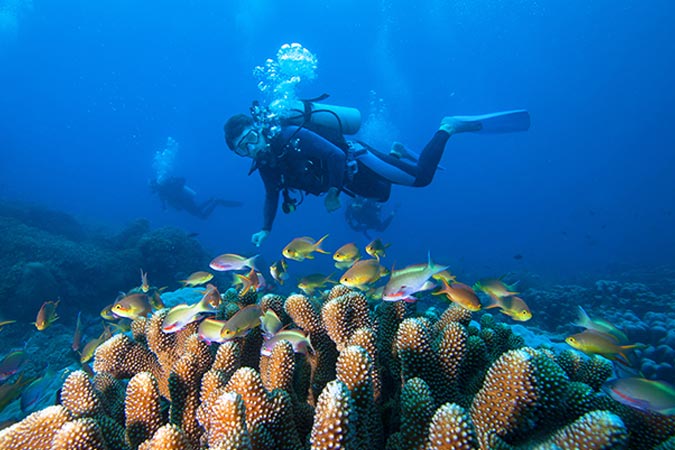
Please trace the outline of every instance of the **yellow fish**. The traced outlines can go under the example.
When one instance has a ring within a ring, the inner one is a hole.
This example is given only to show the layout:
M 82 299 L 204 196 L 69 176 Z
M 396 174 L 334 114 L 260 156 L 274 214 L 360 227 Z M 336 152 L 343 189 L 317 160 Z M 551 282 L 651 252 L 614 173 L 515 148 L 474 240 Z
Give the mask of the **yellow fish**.
M 456 276 L 452 275 L 447 269 L 443 271 L 436 274 L 432 275 L 432 279 L 439 281 L 444 280 L 449 284 L 452 284 L 457 283 L 456 278 Z
M 61 300 L 58 300 L 55 302 L 48 301 L 43 303 L 37 315 L 36 320 L 34 324 L 39 331 L 43 331 L 59 318 L 56 312 L 56 309 Z
M 256 304 L 252 305 L 249 305 L 241 309 L 228 320 L 222 328 L 220 334 L 223 339 L 228 340 L 245 335 L 252 329 L 260 325 L 260 318 L 262 314 L 260 306 Z
M 532 314 L 526 302 L 521 298 L 514 295 L 506 297 L 494 297 L 490 294 L 491 302 L 484 307 L 487 309 L 498 307 L 502 313 L 509 316 L 514 320 L 523 322 L 532 319 Z
M 320 244 L 329 236 L 327 234 L 317 241 L 310 237 L 305 236 L 305 237 L 294 238 L 282 251 L 282 253 L 285 258 L 297 261 L 302 261 L 306 259 L 313 259 L 314 257 L 313 253 L 316 252 L 326 254 L 331 253 L 320 248 Z
M 221 343 L 227 340 L 221 336 L 221 331 L 223 327 L 226 323 L 226 321 L 218 320 L 210 318 L 206 318 L 201 321 L 197 332 L 199 339 L 209 344 L 214 343 L 212 342 Z
M 368 254 L 379 261 L 382 258 L 386 256 L 385 250 L 392 244 L 384 244 L 378 237 L 371 242 L 367 245 L 365 249 Z
M 439 278 L 443 285 L 443 288 L 431 293 L 434 295 L 440 295 L 445 294 L 448 299 L 462 307 L 470 311 L 479 311 L 481 308 L 480 300 L 471 287 L 462 283 L 452 283 L 451 286 L 445 278 Z
M 297 286 L 306 294 L 311 297 L 315 290 L 320 288 L 329 283 L 337 283 L 331 279 L 332 274 L 327 276 L 320 273 L 315 273 L 300 279 Z
M 149 291 L 150 287 L 149 282 L 148 284 L 147 272 L 144 272 L 142 268 L 140 269 L 141 279 L 141 284 L 140 288 L 143 293 L 147 293 Z
M 289 276 L 287 272 L 287 264 L 286 259 L 282 258 L 278 261 L 277 261 L 270 266 L 269 271 L 274 280 L 281 285 L 283 285 L 284 281 L 287 280 Z
M 114 303 L 111 309 L 112 313 L 117 317 L 122 317 L 134 320 L 140 317 L 147 317 L 152 311 L 148 296 L 143 293 L 133 293 L 135 294 L 125 295 Z
M 94 355 L 97 348 L 109 338 L 112 334 L 109 328 L 106 326 L 101 334 L 98 338 L 93 339 L 86 343 L 80 354 L 80 363 L 83 364 L 87 362 L 92 359 Z
M 272 309 L 268 309 L 260 318 L 261 323 L 261 327 L 264 336 L 268 338 L 276 334 L 280 330 L 282 329 L 283 325 L 276 313 Z
M 381 265 L 377 259 L 367 259 L 356 261 L 352 267 L 344 273 L 340 279 L 340 283 L 348 287 L 357 288 L 361 290 L 366 290 L 368 285 L 376 282 L 383 276 L 387 275 L 388 271 L 385 267 Z
M 115 321 L 118 317 L 115 316 L 112 312 L 112 310 L 113 304 L 109 304 L 101 310 L 100 315 L 103 319 L 110 321 Z
M 16 320 L 8 320 L 6 321 L 1 321 L 0 324 L 0 331 L 5 326 L 16 322 Z
M 336 263 L 348 263 L 350 264 L 361 258 L 361 253 L 357 246 L 353 242 L 344 245 L 337 250 L 333 255 L 333 258 Z M 345 268 L 344 267 L 337 267 L 339 268 Z
M 608 334 L 586 329 L 584 332 L 575 334 L 570 336 L 565 340 L 567 344 L 584 353 L 590 355 L 597 354 L 612 360 L 617 360 L 628 364 L 629 361 L 626 355 L 626 351 L 638 348 L 643 348 L 642 344 L 622 345 L 617 344 L 614 336 Z
M 513 286 L 509 286 L 504 283 L 499 279 L 490 278 L 477 281 L 472 288 L 483 291 L 486 294 L 495 299 L 503 298 L 513 296 L 518 294 L 520 292 L 513 291 Z
M 196 286 L 201 285 L 210 281 L 214 277 L 211 273 L 204 271 L 197 271 L 188 276 L 188 278 L 184 280 L 179 280 L 186 286 Z

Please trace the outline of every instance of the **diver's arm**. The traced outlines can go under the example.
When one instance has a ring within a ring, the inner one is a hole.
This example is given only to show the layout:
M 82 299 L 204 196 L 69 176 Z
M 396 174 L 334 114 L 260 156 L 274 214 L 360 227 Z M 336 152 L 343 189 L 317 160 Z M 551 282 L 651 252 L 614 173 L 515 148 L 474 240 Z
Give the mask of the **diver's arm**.
M 277 179 L 279 175 L 276 171 L 261 169 L 260 170 L 260 174 L 264 184 L 265 190 L 265 197 L 263 211 L 263 225 L 262 230 L 265 231 L 270 232 L 278 209 L 279 193 L 279 185 Z

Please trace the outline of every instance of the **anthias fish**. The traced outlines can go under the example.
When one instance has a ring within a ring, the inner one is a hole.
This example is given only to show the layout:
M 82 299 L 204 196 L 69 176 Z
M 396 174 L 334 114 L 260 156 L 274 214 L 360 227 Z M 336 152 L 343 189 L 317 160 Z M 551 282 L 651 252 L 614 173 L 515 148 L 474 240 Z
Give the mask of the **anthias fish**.
M 339 262 L 344 262 L 351 263 L 361 258 L 361 253 L 356 244 L 352 242 L 344 245 L 337 250 L 333 255 L 334 261 Z
M 240 310 L 226 322 L 221 331 L 221 337 L 225 339 L 231 339 L 245 335 L 252 329 L 260 325 L 260 316 L 263 314 L 259 305 L 248 305 Z
M 335 284 L 336 282 L 331 279 L 332 274 L 327 276 L 323 274 L 319 273 L 315 273 L 306 276 L 300 279 L 297 286 L 307 295 L 309 296 L 313 295 L 314 291 L 321 288 L 327 284 Z
M 185 279 L 180 281 L 186 286 L 196 286 L 204 284 L 208 282 L 213 278 L 213 274 L 205 271 L 198 271 L 191 274 Z
M 306 259 L 314 259 L 314 252 L 326 254 L 331 253 L 322 249 L 321 245 L 328 236 L 328 233 L 317 241 L 308 236 L 295 238 L 282 250 L 282 254 L 285 258 L 297 261 L 302 261 Z
M 447 266 L 436 265 L 431 259 L 430 254 L 426 266 L 417 265 L 413 265 L 397 271 L 392 271 L 390 278 L 384 288 L 382 299 L 386 301 L 415 301 L 414 293 L 433 288 L 433 284 L 429 283 L 429 279 L 435 274 L 447 269 Z
M 367 254 L 368 254 L 372 257 L 377 259 L 378 261 L 386 256 L 386 249 L 392 244 L 384 244 L 378 237 L 371 242 L 367 245 L 365 249 Z
M 117 317 L 127 318 L 133 320 L 142 317 L 146 317 L 153 312 L 150 304 L 149 297 L 143 293 L 133 293 L 135 294 L 126 295 L 114 303 L 111 309 L 112 314 Z
M 340 279 L 340 283 L 346 286 L 356 288 L 363 290 L 367 289 L 368 285 L 376 282 L 383 276 L 387 275 L 388 271 L 385 267 L 381 265 L 377 259 L 366 259 L 356 261 L 342 276 Z
M 655 412 L 664 415 L 675 415 L 675 389 L 672 385 L 662 381 L 650 380 L 638 377 L 631 377 L 627 378 L 621 378 L 608 381 L 603 387 L 603 391 L 619 402 L 633 408 L 647 412 Z
M 211 269 L 218 271 L 237 271 L 249 269 L 255 269 L 254 261 L 259 255 L 255 255 L 249 258 L 244 257 L 236 254 L 231 254 L 223 254 L 218 256 L 211 261 L 209 265 Z
M 463 283 L 455 283 L 449 284 L 447 280 L 443 278 L 440 279 L 443 285 L 441 289 L 432 293 L 434 295 L 444 295 L 452 302 L 470 311 L 479 311 L 481 308 L 481 304 L 478 297 L 471 287 Z
M 56 312 L 56 309 L 61 300 L 57 300 L 56 302 L 48 301 L 43 303 L 37 315 L 36 320 L 34 324 L 39 331 L 43 331 L 59 318 Z

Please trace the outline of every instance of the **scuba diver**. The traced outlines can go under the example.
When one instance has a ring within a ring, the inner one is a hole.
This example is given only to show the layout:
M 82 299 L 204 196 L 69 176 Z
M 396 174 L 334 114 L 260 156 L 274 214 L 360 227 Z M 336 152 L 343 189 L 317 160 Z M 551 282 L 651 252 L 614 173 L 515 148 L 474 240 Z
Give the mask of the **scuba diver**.
M 367 239 L 372 240 L 372 236 L 369 234 L 369 230 L 373 230 L 379 232 L 385 231 L 391 223 L 395 215 L 395 211 L 391 211 L 384 219 L 382 208 L 383 204 L 375 201 L 371 199 L 359 196 L 355 196 L 345 209 L 345 219 L 348 225 L 355 231 L 362 232 Z
M 253 159 L 249 175 L 258 170 L 265 188 L 264 217 L 262 229 L 252 235 L 251 242 L 258 247 L 269 236 L 277 211 L 280 192 L 283 196 L 282 209 L 285 213 L 292 212 L 303 200 L 305 194 L 325 195 L 324 204 L 329 213 L 340 208 L 339 194 L 343 192 L 351 196 L 360 196 L 382 203 L 389 199 L 392 184 L 420 187 L 427 186 L 433 179 L 448 140 L 453 134 L 465 132 L 507 132 L 528 130 L 530 122 L 529 114 L 525 109 L 477 116 L 456 116 L 443 118 L 438 130 L 424 148 L 417 159 L 402 157 L 400 144 L 389 153 L 383 153 L 360 141 L 347 141 L 344 134 L 355 134 L 360 126 L 360 113 L 358 109 L 314 103 L 323 97 L 314 100 L 298 101 L 298 107 L 290 110 L 294 115 L 279 119 L 266 108 L 254 101 L 250 116 L 241 113 L 230 117 L 224 125 L 225 140 L 229 148 L 239 156 Z
M 183 177 L 168 176 L 160 179 L 152 179 L 149 183 L 151 191 L 159 196 L 164 211 L 169 206 L 179 211 L 183 210 L 193 215 L 202 219 L 207 219 L 217 206 L 230 207 L 237 207 L 243 204 L 237 201 L 231 201 L 215 198 L 211 198 L 200 204 L 195 201 L 196 192 L 186 185 Z

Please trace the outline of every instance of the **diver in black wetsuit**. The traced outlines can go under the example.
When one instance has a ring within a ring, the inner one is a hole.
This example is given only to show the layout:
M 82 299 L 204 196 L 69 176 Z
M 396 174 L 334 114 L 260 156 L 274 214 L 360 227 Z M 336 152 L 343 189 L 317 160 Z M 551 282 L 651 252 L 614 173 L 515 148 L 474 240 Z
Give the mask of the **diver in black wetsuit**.
M 242 203 L 237 201 L 228 201 L 216 198 L 211 198 L 200 204 L 195 201 L 196 192 L 185 184 L 185 178 L 171 176 L 160 180 L 154 179 L 149 182 L 151 191 L 159 196 L 164 210 L 169 206 L 177 210 L 183 210 L 193 215 L 202 219 L 207 219 L 217 206 L 230 207 L 242 206 Z
M 362 232 L 367 239 L 371 240 L 374 238 L 370 235 L 369 230 L 380 232 L 386 230 L 391 223 L 395 215 L 394 211 L 389 212 L 387 216 L 383 217 L 382 204 L 371 199 L 357 196 L 348 204 L 345 210 L 345 219 L 348 225 L 355 231 Z
M 301 202 L 303 193 L 318 195 L 326 193 L 324 203 L 329 213 L 340 208 L 339 193 L 343 191 L 352 196 L 357 195 L 385 203 L 389 198 L 392 184 L 420 187 L 427 186 L 432 180 L 449 137 L 454 133 L 479 130 L 482 124 L 450 117 L 444 118 L 438 130 L 425 147 L 415 163 L 406 161 L 394 152 L 390 154 L 380 152 L 361 142 L 347 142 L 340 136 L 344 145 L 332 142 L 304 126 L 285 125 L 272 135 L 269 130 L 256 124 L 252 118 L 242 113 L 229 118 L 224 127 L 226 144 L 239 156 L 250 157 L 253 161 L 249 175 L 258 169 L 265 187 L 264 220 L 262 230 L 252 235 L 252 242 L 259 247 L 270 233 L 278 206 L 279 194 L 283 194 L 284 200 L 281 208 L 286 212 L 292 211 Z M 298 200 L 290 195 L 295 191 L 299 191 L 301 196 Z

